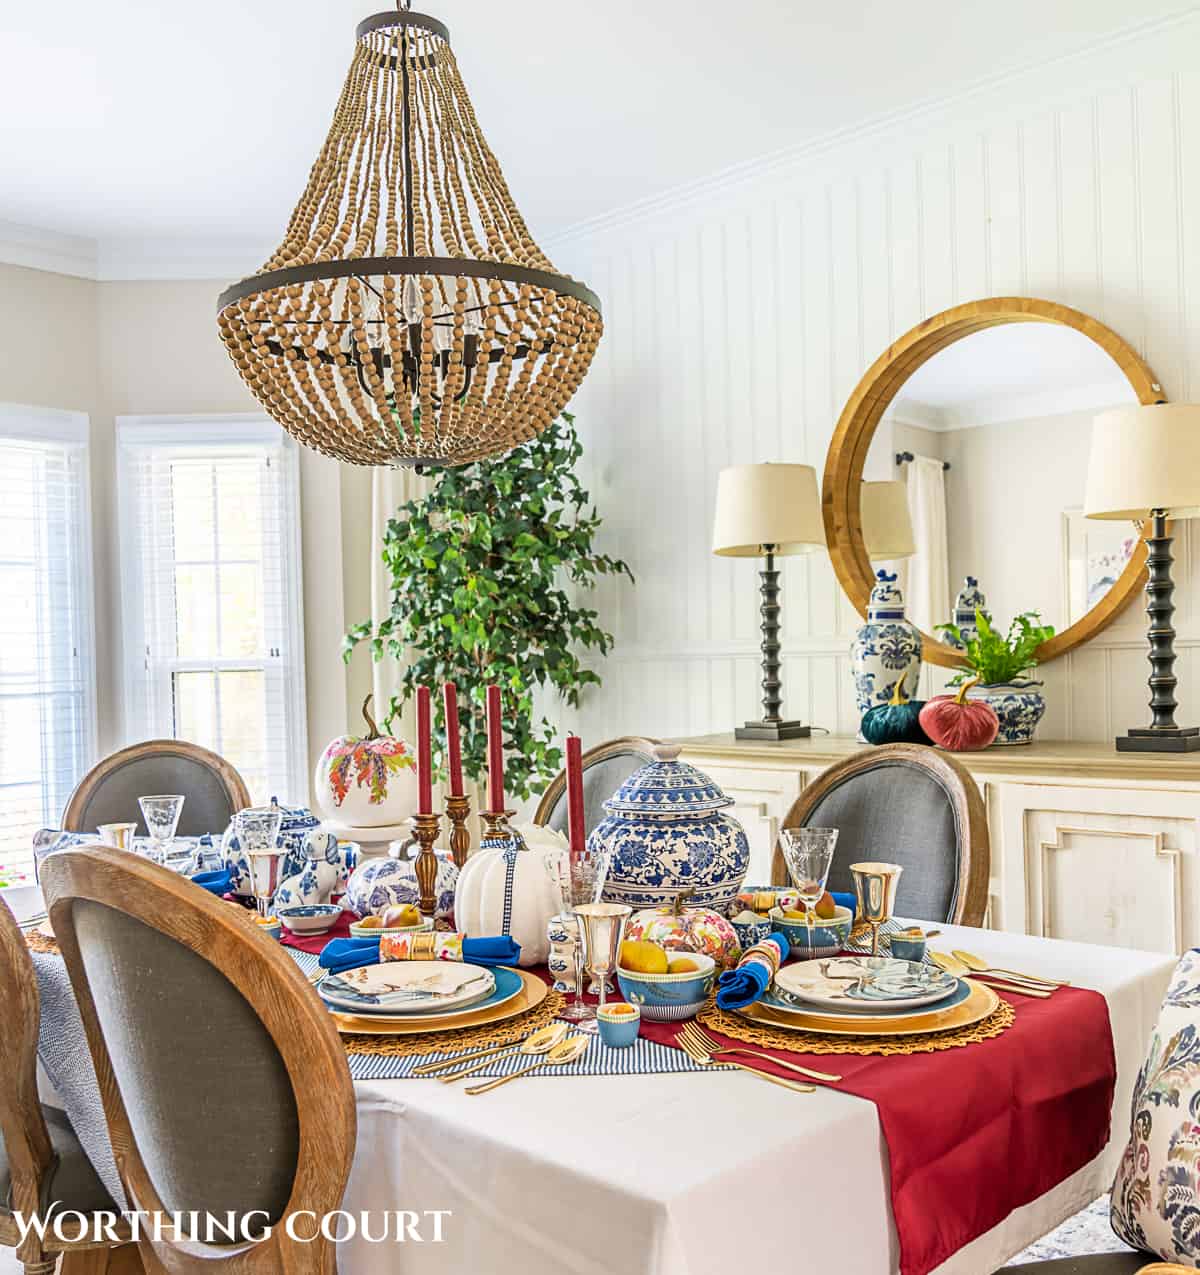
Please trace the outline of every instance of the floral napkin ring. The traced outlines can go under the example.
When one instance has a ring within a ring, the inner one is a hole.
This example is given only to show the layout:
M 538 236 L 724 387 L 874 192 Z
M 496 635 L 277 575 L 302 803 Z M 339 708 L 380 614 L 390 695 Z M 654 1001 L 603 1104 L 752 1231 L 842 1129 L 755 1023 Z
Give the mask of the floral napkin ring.
M 768 971 L 768 987 L 775 976 L 780 966 L 782 959 L 782 954 L 777 943 L 769 940 L 765 940 L 746 949 L 738 963 L 738 969 L 751 964 L 763 965 Z
M 426 931 L 410 934 L 381 935 L 379 961 L 429 960 L 462 961 L 464 935 L 460 933 Z
M 795 909 L 799 903 L 799 891 L 783 889 L 758 891 L 738 893 L 735 900 L 741 905 L 757 913 L 767 913 L 777 907 L 787 910 Z

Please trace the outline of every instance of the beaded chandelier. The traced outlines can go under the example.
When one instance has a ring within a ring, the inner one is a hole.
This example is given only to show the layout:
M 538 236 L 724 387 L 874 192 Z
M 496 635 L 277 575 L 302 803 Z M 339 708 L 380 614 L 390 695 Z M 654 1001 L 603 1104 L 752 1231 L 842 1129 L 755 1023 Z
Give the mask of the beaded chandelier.
M 501 454 L 545 429 L 570 399 L 589 367 L 602 331 L 599 300 L 585 285 L 558 273 L 531 237 L 479 126 L 441 21 L 406 9 L 376 14 L 358 24 L 354 56 L 329 133 L 280 246 L 260 271 L 222 292 L 218 306 L 219 332 L 244 382 L 270 415 L 302 443 L 345 462 L 375 465 L 454 465 Z

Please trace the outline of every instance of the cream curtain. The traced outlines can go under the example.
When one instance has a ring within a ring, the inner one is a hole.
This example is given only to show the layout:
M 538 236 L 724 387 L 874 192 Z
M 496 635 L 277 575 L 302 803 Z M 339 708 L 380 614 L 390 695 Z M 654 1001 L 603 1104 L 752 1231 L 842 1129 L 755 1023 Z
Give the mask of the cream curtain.
M 908 561 L 905 597 L 908 618 L 924 632 L 933 634 L 935 625 L 949 621 L 951 608 L 949 581 L 946 500 L 943 464 L 941 460 L 918 456 L 908 466 L 907 493 L 916 551 Z

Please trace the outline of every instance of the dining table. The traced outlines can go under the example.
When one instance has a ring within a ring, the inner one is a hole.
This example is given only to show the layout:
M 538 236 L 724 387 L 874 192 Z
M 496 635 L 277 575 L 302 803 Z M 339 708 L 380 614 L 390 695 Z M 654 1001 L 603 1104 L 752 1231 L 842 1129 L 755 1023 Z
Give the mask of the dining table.
M 356 1078 L 358 1141 L 343 1208 L 354 1217 L 403 1211 L 425 1218 L 407 1240 L 373 1244 L 359 1234 L 338 1244 L 341 1275 L 598 1275 L 723 1275 L 791 1270 L 834 1271 L 855 1275 L 900 1275 L 902 1264 L 892 1203 L 888 1147 L 875 1103 L 825 1083 L 801 1094 L 737 1070 L 711 1069 L 623 1075 L 534 1075 L 477 1097 L 432 1078 Z M 1014 1210 L 935 1266 L 938 1275 L 986 1275 L 1107 1190 L 1125 1142 L 1133 1085 L 1176 960 L 1170 955 L 945 925 L 936 942 L 938 950 L 964 949 L 995 965 L 1025 971 L 1100 993 L 1107 1008 L 1116 1067 L 1110 1137 L 1096 1129 L 1099 1152 L 1069 1176 Z M 941 1100 L 936 1083 L 912 1098 L 934 1110 Z M 440 1239 L 435 1243 L 429 1218 L 437 1214 Z M 821 1063 L 837 1073 L 838 1055 Z

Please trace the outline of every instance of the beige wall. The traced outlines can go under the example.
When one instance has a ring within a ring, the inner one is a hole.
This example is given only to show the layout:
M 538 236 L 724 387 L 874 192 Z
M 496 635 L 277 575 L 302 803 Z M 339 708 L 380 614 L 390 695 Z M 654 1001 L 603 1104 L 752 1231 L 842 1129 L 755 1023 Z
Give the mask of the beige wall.
M 0 401 L 86 411 L 90 420 L 98 689 L 99 750 L 103 754 L 126 742 L 121 717 L 120 597 L 115 492 L 115 421 L 118 416 L 240 413 L 260 410 L 237 377 L 217 336 L 214 319 L 219 282 L 100 283 L 0 264 Z M 347 725 L 346 692 L 351 673 L 341 663 L 340 646 L 347 619 L 364 618 L 369 610 L 368 540 L 361 534 L 369 513 L 369 480 L 303 448 L 300 457 L 307 726 L 310 760 Z M 346 510 L 349 525 L 343 537 L 343 487 L 355 497 Z M 365 489 L 368 503 L 366 513 L 355 507 Z

